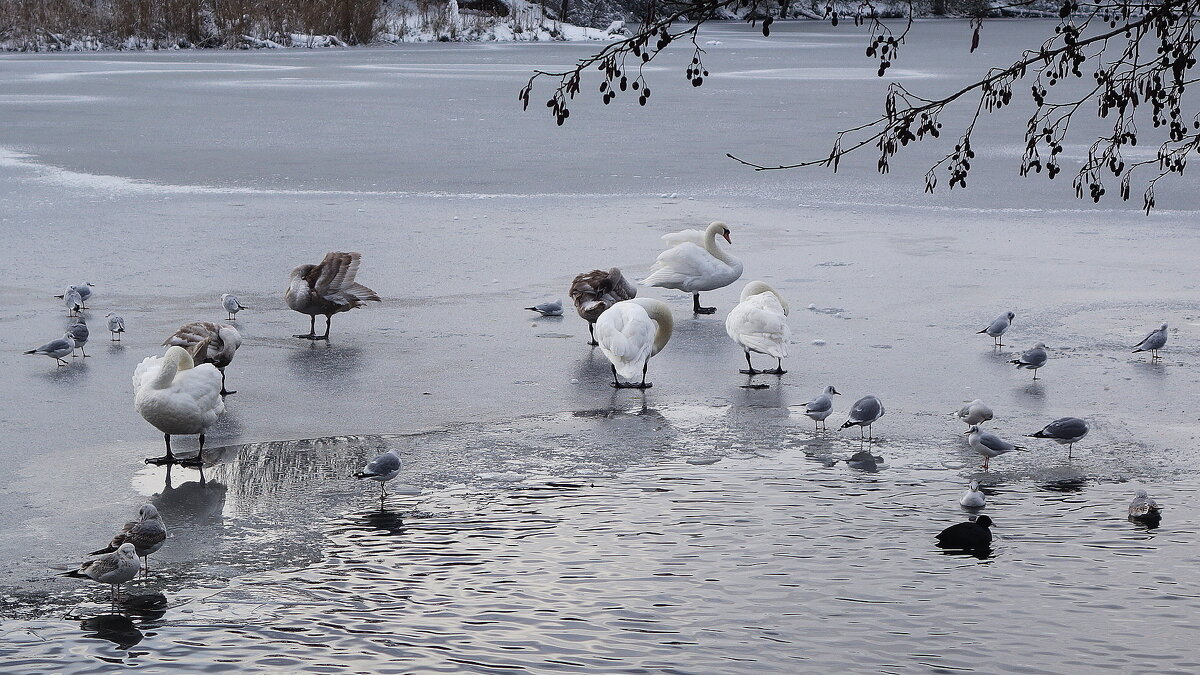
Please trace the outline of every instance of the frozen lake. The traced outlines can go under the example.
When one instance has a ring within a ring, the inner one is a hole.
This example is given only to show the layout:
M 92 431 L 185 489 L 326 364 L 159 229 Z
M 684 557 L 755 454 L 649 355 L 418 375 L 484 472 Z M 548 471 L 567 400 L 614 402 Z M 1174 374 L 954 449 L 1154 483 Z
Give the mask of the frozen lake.
M 703 33 L 711 78 L 698 90 L 684 80 L 685 49 L 654 61 L 651 106 L 584 95 L 562 128 L 535 102 L 522 114 L 515 96 L 532 69 L 569 63 L 597 44 L 427 45 L 321 52 L 4 55 L 0 76 L 0 226 L 11 249 L 0 291 L 0 456 L 8 474 L 0 487 L 0 656 L 14 672 L 91 672 L 111 662 L 156 671 L 332 670 L 520 672 L 1095 671 L 1195 672 L 1200 525 L 1196 519 L 1200 297 L 1195 181 L 1159 190 L 1159 211 L 1146 218 L 1134 203 L 1074 201 L 1068 185 L 1017 178 L 1024 110 L 1007 111 L 974 139 L 980 159 L 969 190 L 923 195 L 921 177 L 939 148 L 915 148 L 880 177 L 869 153 L 828 171 L 756 174 L 723 158 L 726 151 L 770 163 L 827 155 L 832 132 L 872 117 L 885 92 L 851 27 L 777 24 L 770 38 L 736 23 Z M 640 279 L 660 249 L 660 234 L 724 219 L 747 271 L 735 286 L 704 295 L 718 314 L 693 318 L 687 295 L 647 288 L 674 308 L 677 333 L 650 367 L 650 391 L 615 391 L 580 318 L 536 319 L 523 306 L 563 296 L 575 273 L 615 265 Z M 207 441 L 219 463 L 204 472 L 145 466 L 163 439 L 132 410 L 131 373 L 179 324 L 225 318 L 218 297 L 228 291 L 250 307 L 236 321 L 246 341 L 227 374 L 235 394 Z M 982 48 L 969 55 L 966 23 L 921 22 L 894 75 L 922 93 L 943 93 L 1052 28 L 1053 22 L 988 22 Z M 135 604 L 112 616 L 103 588 L 53 576 L 104 543 L 146 500 L 157 504 L 172 532 Z M 289 271 L 334 249 L 363 252 L 359 278 L 385 302 L 336 318 L 328 346 L 290 338 L 308 324 L 282 301 Z M 790 299 L 795 340 L 787 374 L 751 391 L 722 320 L 749 279 L 765 279 Z M 1088 418 L 1093 430 L 1074 452 L 1034 439 L 984 472 L 950 413 L 977 397 L 997 410 L 990 429 L 1013 440 L 1067 414 Z M 966 516 L 956 501 L 971 477 L 985 485 L 997 538 L 991 558 L 948 556 L 932 546 L 934 533 Z M 89 358 L 64 367 L 22 353 L 60 335 L 69 322 L 54 292 L 91 280 Z M 855 398 L 878 394 L 888 410 L 875 429 L 878 472 L 842 462 L 861 449 L 857 431 L 835 432 Z M 399 447 L 413 494 L 391 496 L 381 512 L 377 492 L 348 478 L 367 457 Z M 800 406 L 829 383 L 842 391 L 828 432 L 815 435 Z M 1123 517 L 1136 488 L 1145 486 L 1167 509 L 1162 527 L 1150 530 Z M 1128 348 L 1164 320 L 1173 326 L 1163 361 L 1153 364 Z M 1052 354 L 1036 383 L 1006 362 L 1039 340 Z M 1018 315 L 1001 353 L 976 331 L 1005 309 Z M 122 343 L 108 342 L 103 316 L 119 312 L 129 327 Z

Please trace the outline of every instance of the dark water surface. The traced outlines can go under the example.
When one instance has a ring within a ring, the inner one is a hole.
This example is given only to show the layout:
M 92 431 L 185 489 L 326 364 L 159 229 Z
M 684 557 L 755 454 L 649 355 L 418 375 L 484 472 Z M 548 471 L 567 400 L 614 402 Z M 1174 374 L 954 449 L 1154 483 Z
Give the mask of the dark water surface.
M 598 45 L 416 45 L 390 49 L 271 53 L 184 53 L 3 56 L 0 80 L 0 227 L 11 250 L 0 290 L 0 562 L 0 671 L 94 673 L 130 667 L 152 672 L 522 672 L 1197 672 L 1198 542 L 1196 521 L 1200 299 L 1196 197 L 1188 184 L 1160 189 L 1158 213 L 1072 201 L 1063 186 L 1015 179 L 1024 122 L 1018 109 L 982 130 L 971 190 L 923 196 L 921 177 L 937 148 L 917 148 L 885 178 L 874 175 L 872 156 L 847 161 L 842 172 L 750 173 L 721 159 L 728 150 L 771 162 L 826 155 L 831 131 L 862 122 L 884 93 L 852 32 L 810 24 L 777 26 L 770 41 L 743 25 L 716 26 L 703 35 L 712 81 L 696 91 L 681 76 L 687 52 L 668 54 L 653 72 L 655 106 L 579 102 L 562 130 L 540 112 L 521 114 L 515 96 L 533 66 L 570 62 Z M 615 392 L 579 318 L 535 319 L 522 307 L 562 296 L 575 273 L 616 264 L 641 279 L 659 249 L 661 233 L 727 220 L 747 273 L 735 286 L 706 294 L 717 316 L 693 318 L 686 295 L 651 289 L 675 310 L 676 335 L 649 367 L 653 390 Z M 161 436 L 132 410 L 130 374 L 182 322 L 222 319 L 220 293 L 239 293 L 244 344 L 227 373 L 237 394 L 208 436 L 213 467 L 167 471 L 141 463 L 161 451 Z M 990 22 L 974 55 L 965 22 L 920 22 L 896 74 L 926 94 L 950 90 L 1054 22 Z M 288 338 L 308 325 L 281 300 L 289 270 L 330 250 L 362 250 L 360 280 L 385 298 L 379 306 L 336 317 L 328 346 Z M 795 338 L 786 375 L 750 391 L 722 319 L 748 280 L 766 279 L 790 300 Z M 152 575 L 114 612 L 102 587 L 54 576 L 103 544 L 146 500 L 158 505 L 172 536 L 151 561 Z M 856 430 L 816 434 L 798 407 L 831 383 L 840 390 L 832 430 L 856 397 L 877 393 L 889 411 L 876 428 L 875 463 L 846 463 L 861 448 Z M 66 367 L 20 353 L 59 336 L 69 321 L 52 294 L 79 281 L 95 281 L 89 354 Z M 937 531 L 968 516 L 956 502 L 971 477 L 984 483 L 997 539 L 989 556 L 948 555 L 932 546 Z M 1030 449 L 995 459 L 985 475 L 950 412 L 978 397 L 997 410 L 989 429 Z M 349 477 L 367 458 L 397 446 L 406 466 L 387 501 Z M 1020 437 L 1065 414 L 1088 418 L 1093 430 L 1067 461 L 1065 448 Z M 1126 503 L 1143 486 L 1167 509 L 1155 530 L 1125 520 Z M 1129 353 L 1129 347 L 1165 319 L 1173 330 L 1160 364 Z M 1038 383 L 1007 362 L 1038 340 L 1051 349 Z M 1018 315 L 1002 351 L 975 332 L 1005 309 Z M 102 326 L 110 310 L 127 318 L 125 340 L 110 344 Z M 1082 157 L 1081 139 L 1064 156 Z

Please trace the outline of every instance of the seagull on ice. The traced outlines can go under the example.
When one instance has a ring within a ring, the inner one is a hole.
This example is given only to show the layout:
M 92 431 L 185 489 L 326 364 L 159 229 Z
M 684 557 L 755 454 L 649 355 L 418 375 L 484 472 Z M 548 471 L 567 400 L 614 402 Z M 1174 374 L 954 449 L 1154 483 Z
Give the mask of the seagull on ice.
M 832 395 L 841 395 L 832 385 L 826 387 L 823 393 L 804 404 L 805 408 L 804 414 L 814 420 L 814 430 L 816 430 L 817 424 L 820 423 L 822 427 L 827 428 L 824 421 L 833 413 L 833 404 Z
M 980 399 L 976 399 L 959 410 L 956 415 L 971 427 L 993 419 L 993 410 Z
M 1068 458 L 1070 459 L 1074 443 L 1079 441 L 1089 433 L 1090 428 L 1087 422 L 1082 419 L 1073 417 L 1065 417 L 1053 421 L 1041 430 L 1028 437 L 1052 439 L 1060 444 L 1069 444 Z
M 1033 372 L 1033 380 L 1037 379 L 1037 370 L 1045 365 L 1048 357 L 1045 344 L 1040 342 L 1032 348 L 1023 352 L 1019 358 L 1009 362 L 1015 364 L 1018 369 L 1031 369 Z
M 94 284 L 89 282 L 82 284 L 67 286 L 63 293 L 54 297 L 64 300 L 73 293 L 79 297 L 78 305 L 80 309 L 86 309 L 85 302 L 92 297 Z
M 47 343 L 36 349 L 23 352 L 28 355 L 33 354 L 44 355 L 57 360 L 59 366 L 65 366 L 69 364 L 62 358 L 73 353 L 75 346 L 74 340 L 71 332 L 66 332 L 62 338 Z
M 986 504 L 986 497 L 983 491 L 979 489 L 978 481 L 972 480 L 969 484 L 968 488 L 959 500 L 960 505 L 967 508 L 983 508 Z
M 1148 351 L 1152 352 L 1152 361 L 1160 358 L 1158 352 L 1166 344 L 1168 335 L 1167 333 L 1168 323 L 1162 323 L 1159 329 L 1154 330 L 1135 346 L 1132 353 L 1136 353 Z
M 354 478 L 374 480 L 379 483 L 381 491 L 381 500 L 386 494 L 385 483 L 393 479 L 399 474 L 401 467 L 399 452 L 394 448 L 376 457 L 364 466 L 361 471 L 354 474 Z
M 841 426 L 842 430 L 851 426 L 860 426 L 860 438 L 863 434 L 863 426 L 872 431 L 871 439 L 873 439 L 872 424 L 884 415 L 884 408 L 880 400 L 875 395 L 867 395 L 854 403 L 849 414 L 848 420 Z
M 79 349 L 84 357 L 87 357 L 84 347 L 88 340 L 90 333 L 83 316 L 79 315 L 76 323 L 68 328 L 68 332 L 71 334 L 74 341 L 75 347 Z M 74 351 L 71 355 L 74 356 Z
M 144 570 L 148 572 L 148 556 L 158 551 L 162 546 L 167 536 L 166 528 L 157 509 L 154 505 L 148 503 L 139 507 L 138 520 L 125 523 L 121 531 L 114 536 L 107 547 L 93 552 L 89 555 L 100 555 L 114 552 L 125 543 L 134 544 L 136 556 L 141 557 L 145 565 Z
M 537 312 L 543 316 L 562 316 L 563 312 L 563 301 L 560 299 L 552 302 L 546 302 L 525 308 L 525 309 Z
M 123 317 L 110 313 L 106 315 L 108 328 L 110 332 L 110 341 L 121 341 L 121 333 L 125 332 L 125 323 Z
M 83 301 L 79 293 L 73 289 L 69 289 L 63 296 L 56 296 L 64 299 L 64 305 L 68 310 L 68 316 L 73 317 L 78 316 L 79 312 L 83 309 Z
M 1012 320 L 1015 318 L 1015 314 L 1010 311 L 998 316 L 993 322 L 983 329 L 977 332 L 977 334 L 986 334 L 994 338 L 994 347 L 1002 347 L 1002 336 L 1010 328 Z
M 1025 448 L 1008 442 L 993 434 L 981 431 L 977 425 L 972 425 L 967 432 L 969 444 L 976 452 L 984 457 L 983 469 L 988 471 L 990 459 L 997 456 L 1016 450 L 1024 450 Z
M 121 585 L 134 579 L 137 575 L 141 566 L 137 558 L 135 546 L 131 543 L 122 543 L 116 551 L 84 563 L 76 570 L 69 571 L 61 575 L 76 578 L 89 578 L 100 583 L 111 584 L 114 602 L 119 597 Z
M 222 306 L 227 312 L 227 320 L 236 320 L 236 315 L 239 311 L 249 309 L 241 304 L 237 296 L 227 293 L 221 295 L 221 300 Z

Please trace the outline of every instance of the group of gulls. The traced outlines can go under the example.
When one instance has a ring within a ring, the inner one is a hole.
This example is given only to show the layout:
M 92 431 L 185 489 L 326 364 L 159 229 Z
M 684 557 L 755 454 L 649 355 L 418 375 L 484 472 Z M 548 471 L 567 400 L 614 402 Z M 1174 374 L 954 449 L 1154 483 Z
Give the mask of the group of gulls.
M 241 344 L 241 334 L 230 324 L 193 320 L 165 339 L 166 354 L 145 358 L 133 371 L 134 407 L 141 416 L 164 435 L 166 455 L 146 459 L 147 463 L 203 466 L 204 433 L 225 410 L 224 397 L 237 392 L 226 390 L 224 372 Z M 651 388 L 646 378 L 649 362 L 670 340 L 674 325 L 671 309 L 660 300 L 637 297 L 637 287 L 616 268 L 579 273 L 570 284 L 569 294 L 578 315 L 588 323 L 590 340 L 610 362 L 614 388 Z M 718 236 L 731 245 L 731 231 L 724 222 L 712 222 L 704 231 L 686 230 L 662 236 L 667 248 L 659 254 L 641 285 L 681 290 L 692 295 L 694 314 L 713 314 L 717 309 L 700 305 L 700 293 L 728 286 L 742 277 L 743 264 L 717 244 Z M 284 298 L 290 308 L 310 317 L 310 330 L 296 338 L 328 341 L 332 316 L 381 300 L 374 291 L 355 281 L 362 257 L 359 253 L 329 252 L 320 263 L 301 265 L 292 270 Z M 726 332 L 744 351 L 747 375 L 781 375 L 791 333 L 787 323 L 790 307 L 781 294 L 763 281 L 751 281 L 743 288 L 738 303 L 725 319 Z M 167 535 L 155 507 L 144 505 L 136 522 L 130 523 L 97 558 L 68 574 L 118 586 L 133 579 L 141 567 L 137 560 L 157 551 Z M 87 343 L 87 327 L 80 313 L 93 293 L 92 283 L 69 286 L 60 297 L 77 322 L 62 338 L 25 353 L 44 354 L 65 365 L 64 357 Z M 991 458 L 1022 448 L 980 429 L 980 424 L 993 418 L 991 409 L 977 399 L 958 413 L 968 425 L 968 444 L 983 457 L 985 471 Z M 855 401 L 841 429 L 858 426 L 862 438 L 873 437 L 872 425 L 885 414 L 881 399 L 869 394 Z M 990 519 L 983 515 L 973 522 L 959 524 L 938 535 L 941 544 L 973 548 L 975 540 L 990 539 Z M 1031 436 L 1072 446 L 1089 431 L 1086 421 L 1070 417 L 1056 420 Z M 355 477 L 379 482 L 383 497 L 385 484 L 400 473 L 400 457 L 393 450 L 370 461 Z M 818 431 L 833 412 L 836 387 L 830 386 L 803 406 Z M 172 435 L 199 435 L 199 453 L 181 460 L 171 450 Z M 1012 363 L 1036 372 L 1047 360 L 1045 344 L 1039 343 Z M 1150 351 L 1155 360 L 1166 341 L 1166 323 L 1136 346 L 1135 351 Z M 1008 311 L 983 330 L 999 347 L 1015 316 Z M 223 294 L 220 302 L 230 322 L 245 308 L 235 295 Z M 546 316 L 561 316 L 564 304 L 560 300 L 527 307 Z M 983 507 L 984 496 L 975 482 L 962 499 L 963 506 Z M 107 318 L 112 341 L 119 341 L 125 330 L 124 319 L 111 313 Z M 775 359 L 774 368 L 755 369 L 752 353 Z M 1142 512 L 1158 514 L 1157 505 L 1151 500 L 1135 504 Z M 325 316 L 325 333 L 317 335 L 316 317 Z

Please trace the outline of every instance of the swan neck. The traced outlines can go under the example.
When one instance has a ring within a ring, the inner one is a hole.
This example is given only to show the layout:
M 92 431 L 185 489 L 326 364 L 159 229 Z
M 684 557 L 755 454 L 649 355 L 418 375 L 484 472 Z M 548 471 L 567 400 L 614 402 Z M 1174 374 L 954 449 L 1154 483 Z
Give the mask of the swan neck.
M 704 242 L 706 251 L 719 260 L 727 264 L 731 263 L 732 257 L 719 246 L 716 241 L 718 230 L 723 230 L 724 226 L 718 227 L 710 227 L 706 230 Z
M 179 364 L 176 359 L 168 357 L 164 357 L 160 366 L 159 371 L 155 378 L 150 382 L 151 386 L 157 389 L 161 389 L 168 388 L 173 382 L 179 370 Z

